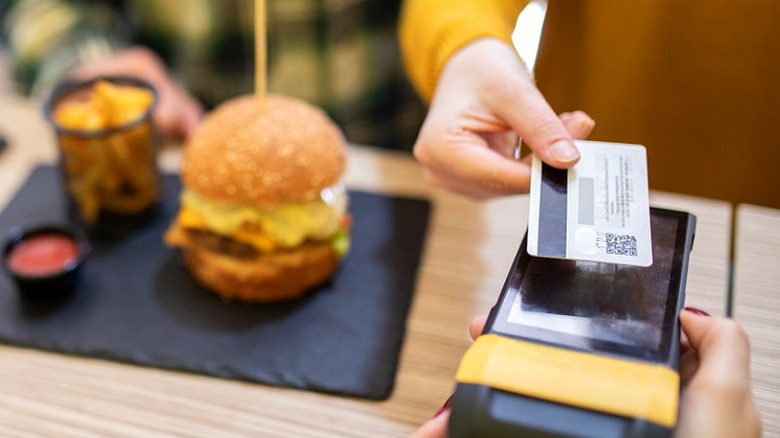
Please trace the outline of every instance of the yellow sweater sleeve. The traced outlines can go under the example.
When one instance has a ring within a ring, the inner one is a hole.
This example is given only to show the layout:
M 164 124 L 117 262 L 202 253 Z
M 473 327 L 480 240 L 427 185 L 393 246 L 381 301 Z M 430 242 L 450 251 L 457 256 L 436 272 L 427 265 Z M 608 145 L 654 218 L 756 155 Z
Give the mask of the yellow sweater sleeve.
M 527 0 L 405 0 L 401 12 L 399 27 L 399 38 L 405 69 L 418 94 L 427 102 L 431 101 L 440 72 L 449 58 L 459 49 L 473 40 L 484 37 L 492 37 L 497 38 L 511 45 L 511 37 L 518 15 L 528 2 Z

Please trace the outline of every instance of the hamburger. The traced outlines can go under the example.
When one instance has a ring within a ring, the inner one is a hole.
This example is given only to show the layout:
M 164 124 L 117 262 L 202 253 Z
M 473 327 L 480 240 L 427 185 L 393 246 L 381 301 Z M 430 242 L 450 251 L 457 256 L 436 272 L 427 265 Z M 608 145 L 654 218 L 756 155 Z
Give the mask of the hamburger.
M 332 277 L 349 248 L 349 229 L 348 196 L 341 181 L 346 165 L 346 143 L 341 131 L 323 110 L 296 98 L 272 94 L 266 96 L 262 110 L 253 95 L 244 95 L 224 102 L 207 114 L 185 144 L 181 172 L 182 189 L 178 214 L 163 236 L 167 245 L 181 249 L 184 262 L 196 281 L 226 299 L 256 302 L 272 302 L 300 297 Z

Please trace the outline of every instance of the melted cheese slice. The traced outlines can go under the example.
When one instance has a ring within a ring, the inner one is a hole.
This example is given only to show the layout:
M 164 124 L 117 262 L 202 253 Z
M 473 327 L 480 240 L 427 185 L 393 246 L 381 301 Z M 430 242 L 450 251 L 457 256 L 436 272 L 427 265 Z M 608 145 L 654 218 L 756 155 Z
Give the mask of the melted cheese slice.
M 324 240 L 329 238 L 338 231 L 347 209 L 348 197 L 344 188 L 330 188 L 324 190 L 322 196 L 314 200 L 283 203 L 272 208 L 261 208 L 216 202 L 204 199 L 192 190 L 184 189 L 180 200 L 181 206 L 178 218 L 181 227 L 208 230 L 230 237 L 238 241 L 249 244 L 263 251 L 272 251 L 281 247 L 294 247 L 301 244 L 307 239 Z

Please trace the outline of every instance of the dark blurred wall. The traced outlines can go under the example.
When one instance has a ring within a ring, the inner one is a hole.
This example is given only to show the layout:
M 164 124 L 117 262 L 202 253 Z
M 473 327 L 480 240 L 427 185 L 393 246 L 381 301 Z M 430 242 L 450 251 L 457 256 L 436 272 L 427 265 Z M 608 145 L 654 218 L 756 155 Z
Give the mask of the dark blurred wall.
M 536 68 L 537 84 L 557 112 L 583 109 L 597 120 L 591 139 L 596 140 L 644 144 L 648 151 L 650 187 L 656 189 L 780 208 L 780 0 L 550 0 Z

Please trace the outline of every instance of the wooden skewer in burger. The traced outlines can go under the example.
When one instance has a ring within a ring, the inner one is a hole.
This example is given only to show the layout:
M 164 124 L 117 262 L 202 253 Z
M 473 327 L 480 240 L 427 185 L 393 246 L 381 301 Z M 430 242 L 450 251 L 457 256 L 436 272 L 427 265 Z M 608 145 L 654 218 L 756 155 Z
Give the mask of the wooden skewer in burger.
M 181 248 L 185 264 L 198 282 L 225 298 L 257 302 L 272 302 L 300 297 L 332 277 L 349 248 L 349 229 L 348 196 L 341 182 L 346 166 L 346 142 L 341 131 L 324 111 L 300 99 L 274 94 L 265 95 L 264 90 L 256 90 L 256 94 L 242 96 L 226 101 L 207 114 L 188 140 L 184 148 L 181 175 L 183 189 L 180 198 L 180 212 L 163 237 L 167 245 Z M 257 75 L 264 74 L 264 62 L 258 61 Z M 255 7 L 264 10 L 260 1 Z

